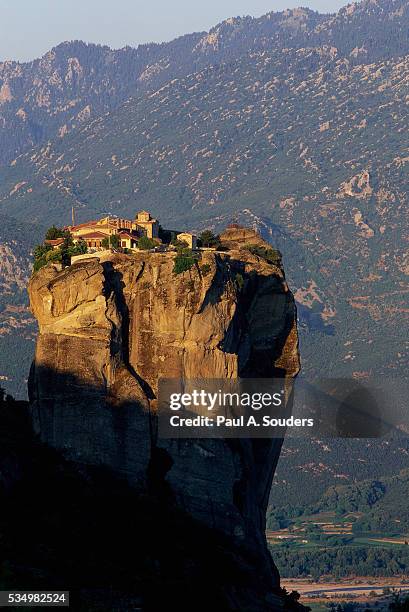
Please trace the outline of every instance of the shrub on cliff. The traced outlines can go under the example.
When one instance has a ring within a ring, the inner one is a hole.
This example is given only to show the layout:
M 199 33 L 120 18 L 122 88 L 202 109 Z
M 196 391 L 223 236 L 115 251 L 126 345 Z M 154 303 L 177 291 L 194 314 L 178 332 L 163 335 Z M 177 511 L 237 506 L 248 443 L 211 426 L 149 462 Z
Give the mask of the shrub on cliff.
M 84 240 L 81 239 L 75 244 L 70 233 L 64 232 L 62 235 L 56 237 L 64 237 L 64 241 L 60 247 L 54 250 L 51 245 L 45 244 L 37 245 L 34 249 L 34 260 L 33 269 L 35 273 L 37 271 L 49 263 L 61 263 L 65 266 L 70 265 L 72 256 L 87 253 L 87 246 Z M 54 226 L 47 231 L 46 236 L 50 235 L 54 235 L 54 230 L 60 231 Z M 56 238 L 46 238 L 46 240 L 52 240 Z
M 268 263 L 275 265 L 281 265 L 282 260 L 282 256 L 279 250 L 272 248 L 270 248 L 255 244 L 244 245 L 243 249 L 244 249 L 259 257 L 263 259 Z
M 38 245 L 34 250 L 34 262 L 33 267 L 34 273 L 40 269 L 44 266 L 50 263 L 62 262 L 62 254 L 60 250 L 53 250 L 51 246 L 47 245 Z
M 237 289 L 240 291 L 243 289 L 245 283 L 243 275 L 241 273 L 237 273 L 235 277 L 235 281 Z
M 392 592 L 393 598 L 392 602 L 389 605 L 389 610 L 392 612 L 407 612 L 409 609 L 409 596 L 404 597 L 400 592 Z
M 203 264 L 200 269 L 201 273 L 203 277 L 207 276 L 211 271 L 211 267 L 210 264 Z
M 197 261 L 197 257 L 191 249 L 185 248 L 179 251 L 174 260 L 174 264 L 173 273 L 175 274 L 179 274 L 189 270 L 195 265 Z

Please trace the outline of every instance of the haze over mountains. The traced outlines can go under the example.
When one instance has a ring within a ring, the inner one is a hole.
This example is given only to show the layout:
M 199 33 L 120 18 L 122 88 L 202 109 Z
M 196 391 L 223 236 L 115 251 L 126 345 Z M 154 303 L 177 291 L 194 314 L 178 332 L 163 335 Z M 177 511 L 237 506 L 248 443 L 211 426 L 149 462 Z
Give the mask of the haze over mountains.
M 2 242 L 10 258 L 16 253 L 20 277 L 27 273 L 27 251 L 38 238 L 39 226 L 69 223 L 72 205 L 80 221 L 104 212 L 130 216 L 143 207 L 158 215 L 165 226 L 198 229 L 208 226 L 220 229 L 233 218 L 258 227 L 283 252 L 287 276 L 298 301 L 304 375 L 407 376 L 408 285 L 409 263 L 407 190 L 409 70 L 409 2 L 385 0 L 348 5 L 335 15 L 322 15 L 302 8 L 256 18 L 231 18 L 206 33 L 189 34 L 172 42 L 117 50 L 79 42 L 63 43 L 38 60 L 24 64 L 5 62 L 0 67 L 0 213 L 6 216 L 2 225 Z M 23 335 L 7 313 L 10 297 L 3 295 L 2 343 Z M 17 375 L 5 361 L 1 367 L 12 389 Z M 10 265 L 1 268 L 2 284 L 11 284 Z M 28 345 L 24 366 L 28 365 L 32 344 Z M 31 338 L 25 326 L 24 338 Z

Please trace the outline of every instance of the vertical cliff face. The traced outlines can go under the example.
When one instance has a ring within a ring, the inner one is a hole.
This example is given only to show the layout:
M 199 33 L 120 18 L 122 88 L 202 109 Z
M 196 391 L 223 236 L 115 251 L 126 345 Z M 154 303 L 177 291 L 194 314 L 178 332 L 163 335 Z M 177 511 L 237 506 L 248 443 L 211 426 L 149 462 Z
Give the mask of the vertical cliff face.
M 279 579 L 269 557 L 264 535 L 265 515 L 269 491 L 281 448 L 281 440 L 159 440 L 156 431 L 156 398 L 159 378 L 220 378 L 281 376 L 288 380 L 296 376 L 299 366 L 295 305 L 281 269 L 245 251 L 232 250 L 225 253 L 205 252 L 199 265 L 180 275 L 173 275 L 173 255 L 169 253 L 117 255 L 80 262 L 61 272 L 49 265 L 34 275 L 29 286 L 31 306 L 40 328 L 29 385 L 31 407 L 36 428 L 44 442 L 60 450 L 68 459 L 84 464 L 107 466 L 138 490 L 165 496 L 173 506 L 226 537 L 250 555 L 264 584 L 278 587 Z

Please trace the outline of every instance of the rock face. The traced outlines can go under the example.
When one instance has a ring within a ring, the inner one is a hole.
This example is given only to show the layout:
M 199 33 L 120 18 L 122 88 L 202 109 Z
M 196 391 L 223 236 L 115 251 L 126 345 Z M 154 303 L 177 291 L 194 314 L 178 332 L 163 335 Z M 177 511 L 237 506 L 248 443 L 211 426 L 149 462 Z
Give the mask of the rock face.
M 148 490 L 169 495 L 174 505 L 201 523 L 222 534 L 251 555 L 252 563 L 259 567 L 260 581 L 278 588 L 279 579 L 268 552 L 264 535 L 267 500 L 281 447 L 281 440 L 159 440 L 156 433 L 156 397 L 159 378 L 220 378 L 281 376 L 289 380 L 298 374 L 299 363 L 295 305 L 282 270 L 243 250 L 223 252 L 204 251 L 199 265 L 180 275 L 172 274 L 174 254 L 166 253 L 123 255 L 117 254 L 79 262 L 61 272 L 49 265 L 32 276 L 29 287 L 31 306 L 40 328 L 29 384 L 30 402 L 35 425 L 43 441 L 60 450 L 69 459 L 82 464 L 107 466 L 141 492 Z

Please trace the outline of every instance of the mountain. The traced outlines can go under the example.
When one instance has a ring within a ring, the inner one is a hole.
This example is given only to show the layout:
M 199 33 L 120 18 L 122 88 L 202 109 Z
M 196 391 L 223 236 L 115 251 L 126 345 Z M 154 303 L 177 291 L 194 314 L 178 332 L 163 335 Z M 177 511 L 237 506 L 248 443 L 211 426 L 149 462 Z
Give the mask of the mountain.
M 24 220 L 68 223 L 73 205 L 80 221 L 106 212 L 132 216 L 138 208 L 148 208 L 166 225 L 199 229 L 207 225 L 220 229 L 234 217 L 256 226 L 283 250 L 289 279 L 299 304 L 304 373 L 310 375 L 407 376 L 407 286 L 409 252 L 404 230 L 409 225 L 407 204 L 409 59 L 405 43 L 409 22 L 407 2 L 364 2 L 347 6 L 334 16 L 324 16 L 302 9 L 269 14 L 259 19 L 230 19 L 207 33 L 180 39 L 169 45 L 151 46 L 134 51 L 170 55 L 166 71 L 149 78 L 142 89 L 114 109 L 22 154 L 0 172 L 0 210 Z M 91 55 L 97 52 L 105 71 L 108 49 L 86 47 Z M 80 42 L 53 51 L 70 57 Z M 122 50 L 112 57 L 124 57 L 133 50 Z M 183 49 L 185 54 L 182 64 L 175 67 Z M 120 84 L 125 75 L 118 70 Z
M 237 59 L 249 51 L 261 52 L 289 48 L 297 49 L 330 45 L 354 64 L 403 55 L 407 52 L 407 31 L 408 5 L 400 0 L 380 2 L 366 0 L 360 4 L 348 5 L 336 15 L 322 15 L 304 8 L 269 13 L 259 18 L 239 17 L 228 19 L 207 32 L 188 34 L 168 43 L 141 45 L 135 49 L 128 47 L 118 50 L 79 41 L 66 42 L 52 49 L 41 58 L 25 63 L 7 61 L 0 63 L 0 163 L 8 163 L 17 155 L 33 146 L 61 137 L 92 119 L 113 110 L 131 96 L 154 90 L 176 78 L 182 78 L 206 67 Z
M 19 397 L 26 397 L 26 391 L 28 374 L 34 348 L 34 343 L 36 335 L 36 323 L 28 308 L 26 287 L 30 276 L 30 270 L 32 259 L 32 244 L 40 241 L 44 233 L 44 228 L 38 225 L 16 220 L 8 216 L 0 215 L 0 386 L 15 394 Z
M 114 52 L 107 47 L 77 41 L 64 43 L 53 49 L 41 58 L 25 64 L 9 61 L 0 64 L 0 117 L 1 121 L 0 136 L 0 162 L 7 163 L 21 152 L 50 138 L 61 138 L 68 132 L 101 114 L 109 111 L 154 80 L 166 64 L 166 55 L 162 45 L 146 45 L 137 49 L 125 48 Z M 181 40 L 169 44 L 169 52 L 176 57 L 183 56 L 192 37 L 188 36 Z
M 270 505 L 281 508 L 285 506 L 285 513 L 291 517 L 291 509 L 317 504 L 327 489 L 331 487 L 352 488 L 361 486 L 361 482 L 370 479 L 380 480 L 393 477 L 400 471 L 408 468 L 409 442 L 408 438 L 369 439 L 347 439 L 325 440 L 315 439 L 309 441 L 286 438 L 270 496 Z M 406 505 L 402 497 L 402 506 Z

